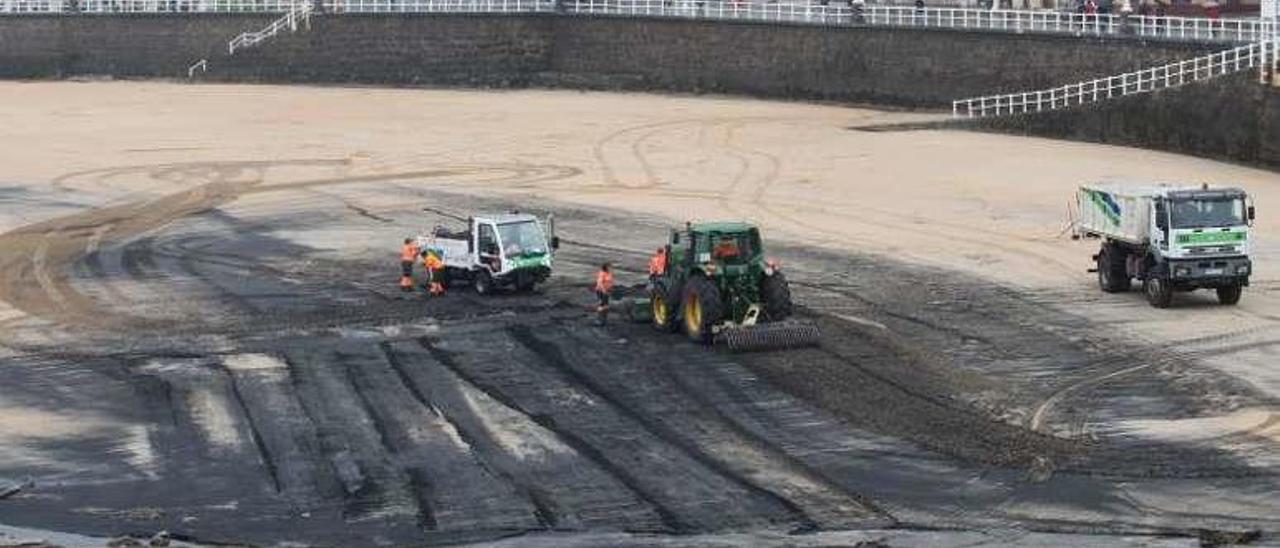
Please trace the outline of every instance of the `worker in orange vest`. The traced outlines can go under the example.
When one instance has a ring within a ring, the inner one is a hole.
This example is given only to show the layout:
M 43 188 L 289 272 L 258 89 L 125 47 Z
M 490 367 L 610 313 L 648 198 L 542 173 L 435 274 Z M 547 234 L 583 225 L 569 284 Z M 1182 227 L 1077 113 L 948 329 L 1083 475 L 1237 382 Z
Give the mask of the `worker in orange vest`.
M 401 259 L 402 275 L 400 281 L 400 287 L 403 292 L 409 292 L 413 291 L 413 280 L 412 273 L 413 265 L 421 251 L 419 247 L 412 238 L 405 238 L 402 246 Z
M 445 290 L 443 282 L 444 270 L 444 264 L 439 257 L 436 250 L 429 250 L 425 253 L 424 260 L 424 266 L 428 274 L 429 286 L 429 293 L 434 296 L 439 296 L 444 294 Z
M 597 325 L 606 325 L 609 308 L 609 303 L 614 285 L 614 281 L 613 276 L 610 270 L 610 264 L 606 262 L 601 267 L 597 274 L 594 289 L 598 300 L 598 304 L 596 308 L 597 316 Z
M 658 248 L 655 254 L 649 261 L 649 276 L 651 284 L 655 283 L 657 279 L 665 274 L 667 257 L 665 248 Z

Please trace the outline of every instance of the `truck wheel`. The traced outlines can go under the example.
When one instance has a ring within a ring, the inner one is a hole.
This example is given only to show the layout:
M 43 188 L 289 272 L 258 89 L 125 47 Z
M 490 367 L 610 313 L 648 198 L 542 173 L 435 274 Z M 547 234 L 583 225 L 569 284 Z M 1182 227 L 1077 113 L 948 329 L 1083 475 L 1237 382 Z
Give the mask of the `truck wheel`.
M 784 320 L 792 314 L 792 301 L 788 283 L 781 272 L 776 272 L 772 275 L 764 277 L 761 283 L 761 291 L 764 302 L 764 311 L 768 321 L 777 321 Z
M 1118 252 L 1108 245 L 1104 245 L 1098 256 L 1096 268 L 1101 289 L 1108 293 L 1118 293 L 1128 291 L 1131 286 L 1131 279 L 1127 272 L 1124 253 Z
M 682 304 L 682 313 L 684 329 L 689 339 L 695 342 L 707 344 L 712 340 L 712 327 L 719 322 L 722 314 L 719 290 L 709 280 L 701 276 L 694 276 L 687 282 Z
M 1172 288 L 1168 281 L 1158 276 L 1148 278 L 1144 281 L 1143 290 L 1150 305 L 1157 308 L 1166 308 L 1170 306 L 1173 294 Z
M 676 319 L 678 302 L 672 298 L 671 293 L 664 282 L 658 281 L 650 292 L 650 301 L 652 313 L 652 324 L 658 332 L 669 333 L 674 332 L 680 324 Z
M 1239 302 L 1242 292 L 1242 285 L 1232 285 L 1230 286 L 1216 288 L 1216 291 L 1220 304 L 1225 305 L 1235 305 Z
M 482 295 L 488 295 L 492 293 L 494 288 L 491 274 L 487 270 L 482 268 L 475 273 L 473 277 L 473 285 L 477 294 Z

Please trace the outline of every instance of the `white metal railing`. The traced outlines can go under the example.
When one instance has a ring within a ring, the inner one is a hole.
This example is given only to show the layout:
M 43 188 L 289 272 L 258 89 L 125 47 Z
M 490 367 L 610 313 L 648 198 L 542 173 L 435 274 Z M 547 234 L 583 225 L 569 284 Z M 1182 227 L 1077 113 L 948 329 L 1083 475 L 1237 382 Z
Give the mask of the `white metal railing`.
M 292 4 L 291 0 L 80 0 L 77 5 L 68 0 L 0 0 L 0 14 L 11 13 L 149 13 L 252 12 L 263 13 L 288 11 Z M 517 12 L 548 11 L 554 0 L 459 0 L 438 2 L 382 0 L 360 1 L 332 0 L 325 3 L 336 12 L 369 13 L 402 11 L 409 12 Z M 930 6 L 958 8 L 972 3 L 972 0 L 930 0 Z M 822 0 L 778 0 L 769 3 L 803 5 L 820 4 Z M 885 6 L 896 5 L 909 6 L 914 0 L 872 0 L 876 4 Z
M 274 36 L 284 30 L 296 33 L 299 21 L 309 26 L 310 18 L 313 8 L 310 0 L 300 0 L 287 12 L 260 31 L 253 31 L 242 33 L 231 40 L 228 44 L 229 54 L 234 54 L 238 50 L 254 46 Z
M 533 13 L 554 11 L 556 7 L 556 0 L 324 0 L 324 11 L 331 13 Z
M 201 59 L 188 67 L 188 78 L 190 79 L 194 78 L 195 72 L 200 71 L 202 73 L 207 73 L 208 69 L 208 63 L 207 59 Z
M 76 10 L 83 13 L 202 13 L 206 12 L 223 13 L 263 13 L 288 12 L 294 5 L 294 0 L 80 0 Z M 71 3 L 66 5 L 71 9 Z
M 565 13 L 649 17 L 759 21 L 836 26 L 868 25 L 894 27 L 915 27 L 1089 36 L 1129 36 L 1205 42 L 1246 43 L 1269 39 L 1278 32 L 1275 21 L 1258 19 L 1221 19 L 1104 14 L 1090 14 L 1045 10 L 997 10 L 951 7 L 925 7 L 876 4 L 855 8 L 852 2 L 841 0 L 814 1 L 788 0 L 777 2 L 738 0 L 322 0 L 326 13 L 510 13 L 561 11 Z M 293 7 L 293 0 L 78 0 L 0 0 L 0 13 L 27 12 L 76 12 L 99 13 L 130 12 L 172 13 L 193 12 L 287 12 Z
M 985 30 L 1020 33 L 1044 33 L 1097 36 L 1112 35 L 1199 41 L 1252 42 L 1268 38 L 1276 32 L 1276 22 L 1256 19 L 1220 19 L 1103 14 L 1089 14 L 1044 10 L 994 10 L 967 8 L 870 5 L 858 9 L 846 2 L 830 1 L 827 5 L 792 3 L 788 4 L 741 1 L 659 0 L 564 0 L 568 13 L 770 21 L 848 26 L 859 25 Z
M 67 2 L 64 0 L 0 0 L 0 14 L 45 13 L 59 13 L 67 10 Z
M 1260 80 L 1265 82 L 1276 67 L 1278 42 L 1264 41 L 1186 60 L 1133 72 L 1040 90 L 963 99 L 953 102 L 953 117 L 974 118 L 1049 111 L 1131 95 L 1151 92 L 1260 67 Z

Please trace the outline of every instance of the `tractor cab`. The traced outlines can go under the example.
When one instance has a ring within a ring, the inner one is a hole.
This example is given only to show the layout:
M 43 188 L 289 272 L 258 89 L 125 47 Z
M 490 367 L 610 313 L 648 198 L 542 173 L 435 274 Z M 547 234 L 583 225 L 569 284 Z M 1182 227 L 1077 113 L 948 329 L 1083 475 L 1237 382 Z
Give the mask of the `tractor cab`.
M 724 275 L 736 276 L 746 274 L 750 268 L 761 260 L 763 251 L 759 231 L 755 226 L 741 222 L 692 223 L 683 231 L 672 231 L 671 244 L 668 256 L 673 264 L 682 267 L 688 267 L 709 276 Z M 676 268 L 677 273 L 685 268 Z

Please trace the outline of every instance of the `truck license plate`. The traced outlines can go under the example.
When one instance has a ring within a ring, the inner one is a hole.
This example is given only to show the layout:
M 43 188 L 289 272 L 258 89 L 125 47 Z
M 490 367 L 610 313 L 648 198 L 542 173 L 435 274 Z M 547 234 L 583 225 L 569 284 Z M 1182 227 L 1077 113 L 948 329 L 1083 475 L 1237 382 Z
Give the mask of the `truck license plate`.
M 1224 271 L 1220 268 L 1214 268 L 1205 270 L 1205 275 L 1212 276 L 1222 275 Z

